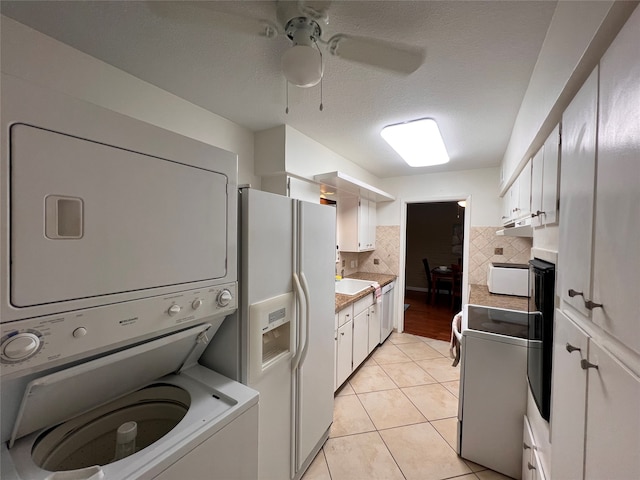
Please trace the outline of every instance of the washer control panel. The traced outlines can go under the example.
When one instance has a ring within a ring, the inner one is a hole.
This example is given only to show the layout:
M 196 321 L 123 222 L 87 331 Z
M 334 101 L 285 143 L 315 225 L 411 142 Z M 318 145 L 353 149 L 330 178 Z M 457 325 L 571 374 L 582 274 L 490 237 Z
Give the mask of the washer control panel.
M 219 326 L 226 316 L 237 310 L 237 283 L 231 283 L 144 299 L 7 323 L 0 325 L 0 376 L 15 376 L 43 368 L 47 368 L 90 355 L 95 354 L 183 328 L 202 321 L 208 321 Z

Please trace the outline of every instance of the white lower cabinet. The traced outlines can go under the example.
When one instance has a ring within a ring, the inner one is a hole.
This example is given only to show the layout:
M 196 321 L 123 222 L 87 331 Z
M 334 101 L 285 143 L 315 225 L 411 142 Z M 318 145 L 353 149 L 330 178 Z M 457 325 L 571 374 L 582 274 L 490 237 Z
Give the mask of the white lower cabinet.
M 583 440 L 585 432 L 587 373 L 581 367 L 581 361 L 587 359 L 588 351 L 588 335 L 560 311 L 556 310 L 553 352 L 553 369 L 551 410 L 552 414 L 551 423 L 551 472 L 556 479 L 583 479 L 584 444 Z
M 381 310 L 380 312 L 381 303 L 373 303 L 368 309 L 368 353 L 371 353 L 377 346 L 380 342 L 380 332 Z
M 370 295 L 339 311 L 336 315 L 335 346 L 335 362 L 336 366 L 335 379 L 335 390 L 337 390 L 351 374 L 367 357 L 376 347 L 380 340 L 380 304 Z
M 640 378 L 631 371 L 594 341 L 590 339 L 588 373 L 586 430 L 585 449 L 585 479 L 640 479 Z
M 521 480 L 546 480 L 547 478 L 542 466 L 540 459 L 536 441 L 535 440 L 532 429 L 528 420 L 527 416 L 524 417 L 523 440 L 523 452 L 522 457 L 523 459 Z M 569 479 L 574 477 L 565 477 Z
M 352 372 L 352 350 L 353 328 L 353 321 L 350 320 L 336 330 L 336 382 L 335 389 L 339 388 L 349 376 Z
M 554 345 L 554 370 L 551 418 L 551 476 L 558 479 L 623 479 L 640 478 L 640 408 L 640 378 L 604 348 L 597 340 L 590 336 L 562 312 L 557 309 Z
M 353 326 L 353 364 L 355 370 L 366 358 L 368 354 L 368 310 L 366 310 L 354 315 Z

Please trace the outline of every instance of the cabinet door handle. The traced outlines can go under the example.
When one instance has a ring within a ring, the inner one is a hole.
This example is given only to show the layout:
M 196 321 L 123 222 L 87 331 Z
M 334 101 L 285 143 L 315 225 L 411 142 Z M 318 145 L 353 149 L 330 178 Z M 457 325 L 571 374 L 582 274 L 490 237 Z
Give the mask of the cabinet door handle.
M 568 293 L 569 297 L 582 296 L 583 298 L 584 304 L 586 309 L 591 310 L 595 308 L 602 308 L 603 304 L 596 303 L 591 300 L 586 299 L 584 296 L 583 292 L 579 292 L 569 288 Z
M 568 352 L 571 353 L 574 351 L 581 351 L 581 349 L 580 347 L 576 347 L 570 344 L 571 343 L 566 343 L 566 347 L 565 347 Z
M 346 334 L 343 332 L 341 332 L 341 336 L 344 336 Z
M 572 298 L 576 296 L 583 296 L 583 292 L 579 292 L 572 289 L 569 289 L 568 292 L 569 297 L 573 297 Z
M 541 215 L 545 215 L 547 213 L 539 210 L 535 211 L 537 212 L 531 214 L 531 217 L 534 218 Z
M 585 299 L 584 303 L 586 308 L 589 310 L 593 310 L 595 308 L 602 308 L 603 306 L 602 304 L 596 303 L 591 300 L 587 300 Z
M 582 369 L 586 370 L 590 368 L 598 369 L 598 365 L 591 363 L 585 359 L 582 359 L 580 363 Z
M 526 450 L 531 448 L 531 445 L 530 447 L 527 443 L 526 445 L 526 442 L 523 442 L 523 449 Z
M 536 470 L 536 467 L 529 462 L 527 462 L 527 468 L 530 470 Z

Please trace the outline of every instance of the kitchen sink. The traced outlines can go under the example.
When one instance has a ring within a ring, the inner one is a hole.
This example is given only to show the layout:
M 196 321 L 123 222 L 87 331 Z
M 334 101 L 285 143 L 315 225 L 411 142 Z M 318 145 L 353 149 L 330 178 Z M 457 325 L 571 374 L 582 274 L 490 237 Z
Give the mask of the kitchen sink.
M 340 280 L 335 283 L 335 292 L 340 294 L 351 295 L 355 295 L 372 286 L 372 282 L 367 280 L 361 280 L 348 278 Z

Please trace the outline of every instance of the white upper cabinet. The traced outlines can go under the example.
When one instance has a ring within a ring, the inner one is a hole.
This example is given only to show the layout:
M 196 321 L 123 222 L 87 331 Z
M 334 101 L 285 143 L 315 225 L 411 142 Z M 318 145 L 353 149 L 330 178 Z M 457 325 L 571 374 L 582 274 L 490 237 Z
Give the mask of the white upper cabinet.
M 637 49 L 640 44 L 640 12 L 637 8 L 635 13 L 604 55 L 600 63 L 598 141 L 593 270 L 593 286 L 592 301 L 604 306 L 593 310 L 593 321 L 603 329 L 640 354 L 640 331 L 638 320 L 640 309 L 640 296 L 637 291 L 640 284 L 640 160 L 640 56 Z
M 531 183 L 532 177 L 531 164 L 531 160 L 529 160 L 524 168 L 520 173 L 517 180 L 518 184 L 518 191 L 517 204 L 515 207 L 515 217 L 518 219 L 529 217 L 531 213 Z
M 338 208 L 337 212 L 338 224 L 338 247 L 340 251 L 352 252 L 369 251 L 375 249 L 375 233 L 377 217 L 376 212 L 376 203 L 372 201 L 356 197 L 339 197 L 337 204 Z
M 529 161 L 503 197 L 503 209 L 502 222 L 504 225 L 529 217 L 531 213 L 531 184 L 532 180 L 531 161 Z
M 543 180 L 544 158 L 544 147 L 537 152 L 531 160 L 532 166 L 531 206 L 532 216 L 532 226 L 536 227 L 537 226 L 543 225 L 544 217 L 542 213 Z
M 557 125 L 545 142 L 543 146 L 532 159 L 531 204 L 532 226 L 537 226 L 548 225 L 556 223 L 558 218 L 557 209 L 559 190 L 559 167 L 560 145 L 560 129 Z
M 640 39 L 640 11 L 636 11 L 602 58 L 599 69 L 593 72 L 564 114 L 561 171 L 559 285 L 563 308 L 570 306 L 584 318 L 592 321 L 623 344 L 640 354 L 640 331 L 637 320 L 640 303 L 637 289 L 640 284 L 640 256 L 637 249 L 640 238 L 640 99 L 640 58 L 636 52 Z
M 563 114 L 563 132 L 561 172 L 560 205 L 559 278 L 558 282 L 561 300 L 571 306 L 588 318 L 591 312 L 585 307 L 584 299 L 590 298 L 591 261 L 595 172 L 598 80 L 597 68 L 589 77 Z
M 557 213 L 559 192 L 559 176 L 560 154 L 560 127 L 556 126 L 544 144 L 543 170 L 542 193 L 542 204 L 540 209 L 543 213 L 542 218 L 542 223 L 546 225 L 553 224 L 558 221 L 558 217 Z M 537 210 L 532 207 L 532 212 Z
M 261 185 L 261 190 L 313 203 L 320 203 L 320 185 L 317 183 L 283 174 L 267 176 L 262 178 Z

